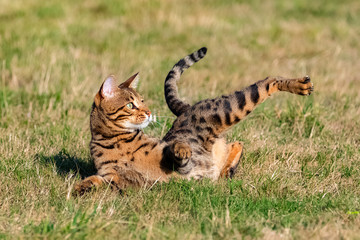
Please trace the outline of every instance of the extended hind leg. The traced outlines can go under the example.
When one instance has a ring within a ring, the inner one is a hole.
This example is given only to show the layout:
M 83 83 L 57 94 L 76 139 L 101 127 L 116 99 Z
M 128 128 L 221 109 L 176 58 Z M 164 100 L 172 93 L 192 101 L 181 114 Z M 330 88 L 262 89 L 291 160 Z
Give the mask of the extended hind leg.
M 240 162 L 240 159 L 242 155 L 243 151 L 243 144 L 240 142 L 234 142 L 227 145 L 229 150 L 227 158 L 223 168 L 220 175 L 222 177 L 231 178 L 234 176 L 236 169 Z
M 120 190 L 119 186 L 120 184 L 120 179 L 117 173 L 115 172 L 108 172 L 108 173 L 101 175 L 93 175 L 86 178 L 79 183 L 75 185 L 74 189 L 76 194 L 82 195 L 86 192 L 90 191 L 93 187 L 98 187 L 104 183 L 110 183 L 113 190 Z
M 97 175 L 93 175 L 86 178 L 79 183 L 76 184 L 74 188 L 75 192 L 75 194 L 77 194 L 81 195 L 89 191 L 94 187 L 95 187 L 99 186 L 103 184 L 104 180 L 101 176 Z

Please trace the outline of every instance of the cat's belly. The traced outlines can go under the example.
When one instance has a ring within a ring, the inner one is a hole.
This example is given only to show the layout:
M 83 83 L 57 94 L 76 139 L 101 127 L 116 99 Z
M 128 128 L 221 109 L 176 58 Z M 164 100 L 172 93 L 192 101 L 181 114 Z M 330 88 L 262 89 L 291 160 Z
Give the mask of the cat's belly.
M 225 138 L 218 138 L 215 142 L 212 149 L 212 160 L 213 160 L 217 170 L 219 171 L 218 176 L 219 178 L 220 173 L 223 168 L 225 164 L 228 153 L 228 146 L 226 142 Z
M 228 154 L 228 147 L 225 138 L 218 138 L 215 142 L 212 148 L 211 154 L 207 155 L 193 155 L 192 161 L 197 163 L 186 176 L 187 179 L 197 179 L 208 178 L 214 180 L 218 179 L 223 168 Z

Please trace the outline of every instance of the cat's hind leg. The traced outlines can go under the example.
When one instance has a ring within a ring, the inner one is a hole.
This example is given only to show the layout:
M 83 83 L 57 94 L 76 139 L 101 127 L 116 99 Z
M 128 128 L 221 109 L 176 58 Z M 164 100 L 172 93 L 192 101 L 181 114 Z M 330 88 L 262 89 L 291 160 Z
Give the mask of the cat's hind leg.
M 243 144 L 240 142 L 237 141 L 229 144 L 228 145 L 228 151 L 229 151 L 224 165 L 220 175 L 222 177 L 228 178 L 232 178 L 233 177 L 240 162 L 240 159 L 242 155 L 243 151 Z
M 119 191 L 121 190 L 119 186 L 120 184 L 120 179 L 117 173 L 115 172 L 111 172 L 101 175 L 93 175 L 86 178 L 79 183 L 75 185 L 74 189 L 76 194 L 81 195 L 95 187 L 98 187 L 105 183 L 111 184 L 111 188 L 114 190 L 118 190 Z
M 74 188 L 75 192 L 73 193 L 77 194 L 82 195 L 86 192 L 90 191 L 93 187 L 97 187 L 103 184 L 104 180 L 103 177 L 102 177 L 98 175 L 93 175 L 86 178 L 79 183 L 76 184 Z

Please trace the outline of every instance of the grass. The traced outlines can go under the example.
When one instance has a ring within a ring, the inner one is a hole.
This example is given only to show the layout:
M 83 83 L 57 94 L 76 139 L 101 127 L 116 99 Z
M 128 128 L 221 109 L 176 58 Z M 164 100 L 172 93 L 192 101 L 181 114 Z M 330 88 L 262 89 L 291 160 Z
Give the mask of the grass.
M 360 4 L 357 0 L 335 1 L 282 0 L 270 1 L 211 0 L 207 1 L 114 1 L 75 1 L 3 0 L 0 6 L 0 238 L 94 239 L 113 238 L 130 239 L 236 239 L 240 238 L 289 239 L 357 239 L 360 222 L 360 133 L 360 75 L 357 70 L 360 65 Z M 105 187 L 79 198 L 72 198 L 71 193 L 74 183 L 95 172 L 89 156 L 89 114 L 94 95 L 107 75 L 113 73 L 123 80 L 140 70 L 141 80 L 139 89 L 158 118 L 157 123 L 145 129 L 147 133 L 160 138 L 164 135 L 174 119 L 166 106 L 163 95 L 163 81 L 176 60 L 203 46 L 209 47 L 208 56 L 185 73 L 179 86 L 180 94 L 190 102 L 231 92 L 269 75 L 296 76 L 310 75 L 315 85 L 315 93 L 309 98 L 279 93 L 263 104 L 227 134 L 227 139 L 244 141 L 246 151 L 235 179 L 216 182 L 173 181 L 169 183 L 145 187 L 139 190 L 129 189 L 122 195 L 114 193 Z

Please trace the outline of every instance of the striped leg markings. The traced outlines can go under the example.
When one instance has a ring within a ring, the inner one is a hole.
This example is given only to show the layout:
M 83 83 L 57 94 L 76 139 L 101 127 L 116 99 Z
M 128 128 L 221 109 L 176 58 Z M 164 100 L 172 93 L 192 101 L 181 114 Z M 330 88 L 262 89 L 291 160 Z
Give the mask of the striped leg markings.
M 204 100 L 196 104 L 192 108 L 192 110 L 201 113 L 201 117 L 193 113 L 191 119 L 192 124 L 196 126 L 197 133 L 206 129 L 210 135 L 216 137 L 224 131 L 244 118 L 254 110 L 256 106 L 261 103 L 274 93 L 280 91 L 285 91 L 301 95 L 309 95 L 314 89 L 309 77 L 294 79 L 287 79 L 280 77 L 269 77 L 259 81 L 240 91 L 237 91 L 232 94 L 219 97 L 215 99 L 210 99 Z

